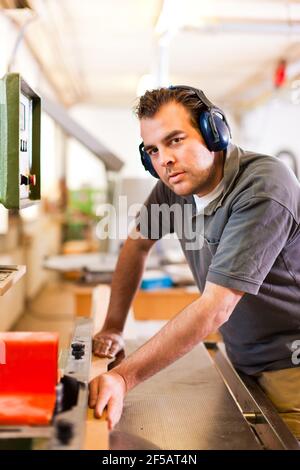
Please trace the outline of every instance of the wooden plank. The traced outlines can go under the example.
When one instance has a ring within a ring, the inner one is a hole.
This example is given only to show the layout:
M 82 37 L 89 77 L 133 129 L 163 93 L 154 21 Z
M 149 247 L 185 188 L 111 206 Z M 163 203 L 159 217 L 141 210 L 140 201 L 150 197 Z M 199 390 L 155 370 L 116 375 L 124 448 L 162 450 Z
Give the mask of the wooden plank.
M 87 414 L 85 440 L 83 450 L 109 450 L 109 435 L 106 411 L 100 419 L 94 417 L 94 409 L 88 409 Z M 102 327 L 106 316 L 109 301 L 110 291 L 110 287 L 106 285 L 101 285 L 93 288 L 84 288 L 81 295 L 86 296 L 85 301 L 90 303 L 90 311 L 94 319 L 94 333 Z M 93 356 L 90 374 L 90 381 L 107 371 L 109 360 L 104 358 Z M 78 306 L 82 309 L 82 304 Z
M 85 438 L 83 449 L 86 450 L 109 450 L 109 435 L 107 417 L 106 410 L 100 419 L 94 417 L 94 409 L 88 408 L 87 413 L 86 425 Z M 92 360 L 92 365 L 90 375 L 90 381 L 97 376 L 102 374 L 107 371 L 109 361 L 105 359 L 98 358 L 94 356 Z
M 1 266 L 0 269 L 0 275 L 2 271 L 5 275 L 5 271 L 11 271 L 9 273 L 9 274 L 7 278 L 1 281 L 0 282 L 0 296 L 4 295 L 5 293 L 23 277 L 26 272 L 26 266 L 24 265 L 17 265 L 15 266 L 16 270 L 10 270 L 10 265 L 6 265 L 8 266 Z
M 106 411 L 100 419 L 96 419 L 94 416 L 94 409 L 88 409 L 87 415 L 85 440 L 83 450 L 109 450 L 109 435 L 106 417 Z

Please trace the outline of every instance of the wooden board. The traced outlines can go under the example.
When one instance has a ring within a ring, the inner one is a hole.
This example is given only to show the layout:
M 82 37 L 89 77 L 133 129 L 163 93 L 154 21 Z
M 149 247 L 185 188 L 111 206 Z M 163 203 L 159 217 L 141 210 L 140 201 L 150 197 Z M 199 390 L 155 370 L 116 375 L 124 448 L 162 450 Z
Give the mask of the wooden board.
M 16 270 L 12 270 L 9 274 L 9 275 L 5 280 L 1 281 L 0 282 L 0 296 L 4 295 L 9 289 L 21 279 L 26 272 L 26 266 L 24 265 L 16 265 Z M 0 268 L 0 275 L 5 269 L 9 270 L 10 266 L 11 265 L 7 265 L 5 268 L 4 266 Z
M 87 414 L 86 429 L 85 440 L 83 450 L 109 450 L 109 435 L 105 411 L 103 415 L 99 420 L 94 417 L 94 410 L 89 408 Z
M 100 419 L 94 417 L 94 409 L 88 408 L 87 413 L 85 439 L 84 443 L 83 450 L 109 450 L 109 435 L 107 417 L 105 411 Z M 107 371 L 108 361 L 107 359 L 98 358 L 94 356 L 92 360 L 92 365 L 91 369 L 90 380 L 103 373 Z
M 108 286 L 103 285 L 95 288 L 84 288 L 81 292 L 77 290 L 75 292 L 75 296 L 79 295 L 79 298 L 82 294 L 86 301 L 88 302 L 84 304 L 76 303 L 77 315 L 84 312 L 92 315 L 94 319 L 94 333 L 100 329 L 104 322 L 107 310 L 109 300 L 110 290 Z M 93 409 L 87 409 L 86 432 L 83 450 L 109 450 L 109 437 L 108 424 L 105 412 L 100 419 L 95 418 Z M 109 361 L 108 359 L 104 359 L 93 356 L 90 374 L 90 380 L 106 372 L 108 367 Z

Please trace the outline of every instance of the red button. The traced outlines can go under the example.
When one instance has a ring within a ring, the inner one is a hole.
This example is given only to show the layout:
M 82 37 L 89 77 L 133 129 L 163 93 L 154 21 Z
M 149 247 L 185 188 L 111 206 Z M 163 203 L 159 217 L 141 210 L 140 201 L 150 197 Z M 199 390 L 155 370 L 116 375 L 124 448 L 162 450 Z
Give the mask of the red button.
M 29 175 L 29 179 L 30 185 L 35 186 L 36 186 L 36 176 L 35 174 L 33 175 Z

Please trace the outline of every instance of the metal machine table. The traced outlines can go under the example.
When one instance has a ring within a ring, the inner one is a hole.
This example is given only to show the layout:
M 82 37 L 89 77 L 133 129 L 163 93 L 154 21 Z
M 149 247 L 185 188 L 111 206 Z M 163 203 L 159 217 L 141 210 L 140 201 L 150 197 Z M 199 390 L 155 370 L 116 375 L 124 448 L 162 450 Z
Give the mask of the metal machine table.
M 121 420 L 110 436 L 110 449 L 117 449 L 190 449 L 194 450 L 201 449 L 262 449 L 246 420 L 233 399 L 212 362 L 204 345 L 200 344 L 185 356 L 134 389 L 127 395 Z M 126 354 L 130 353 L 138 347 L 143 341 L 127 343 Z

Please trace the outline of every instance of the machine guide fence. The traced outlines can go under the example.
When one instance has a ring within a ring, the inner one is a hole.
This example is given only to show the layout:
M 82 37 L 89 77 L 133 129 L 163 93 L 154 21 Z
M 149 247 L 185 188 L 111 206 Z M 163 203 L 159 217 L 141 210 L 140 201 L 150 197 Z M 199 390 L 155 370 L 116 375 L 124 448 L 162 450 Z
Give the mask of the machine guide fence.
M 30 449 L 34 450 L 38 449 L 49 450 L 78 450 L 82 448 L 85 435 L 85 425 L 87 412 L 88 396 L 88 385 L 91 361 L 92 349 L 92 333 L 93 323 L 92 319 L 81 318 L 76 321 L 73 336 L 68 351 L 62 351 L 59 363 L 62 373 L 62 377 L 56 388 L 56 404 L 52 419 L 49 424 L 44 426 L 12 425 L 0 425 L 0 449 Z

